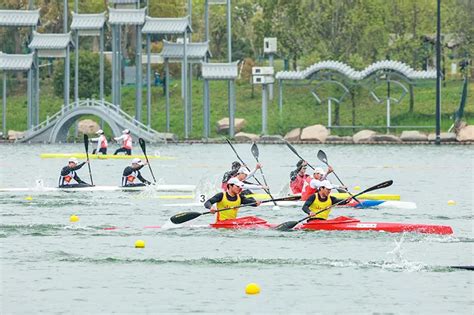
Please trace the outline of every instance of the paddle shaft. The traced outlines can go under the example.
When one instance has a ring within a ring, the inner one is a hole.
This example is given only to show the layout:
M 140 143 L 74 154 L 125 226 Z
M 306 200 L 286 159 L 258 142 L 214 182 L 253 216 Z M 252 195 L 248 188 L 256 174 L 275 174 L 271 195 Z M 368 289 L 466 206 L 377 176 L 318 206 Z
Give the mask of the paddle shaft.
M 227 143 L 228 143 L 236 155 L 239 161 L 245 166 L 248 171 L 250 171 L 250 170 L 246 165 L 237 152 L 230 141 L 226 138 Z M 269 190 L 265 189 L 262 189 L 271 197 L 274 201 L 274 199 Z M 261 186 L 263 186 L 261 182 L 255 177 L 256 182 Z M 275 204 L 276 206 L 276 203 Z
M 87 165 L 88 163 L 88 169 L 90 177 L 92 187 L 94 185 L 93 182 L 91 171 L 89 156 L 88 151 L 89 140 L 88 135 L 84 134 L 84 143 L 86 155 Z
M 318 157 L 325 165 L 329 167 L 329 164 L 327 160 L 327 156 L 324 151 L 320 150 L 318 153 Z M 349 190 L 346 190 L 347 193 L 357 202 L 362 206 L 363 204 L 357 199 L 354 196 Z M 338 176 L 334 170 L 333 170 L 332 174 L 333 173 L 339 182 L 342 186 L 346 186 Z M 320 156 L 319 152 L 320 152 L 322 156 Z
M 251 151 L 253 155 L 257 162 L 257 163 L 261 163 L 259 161 L 258 152 L 258 148 L 256 144 L 257 143 L 254 143 Z M 265 185 L 268 187 L 269 187 L 267 182 L 263 171 L 261 167 L 260 170 L 260 172 L 264 181 Z M 270 193 L 270 188 L 268 188 L 268 193 L 270 197 L 270 198 L 274 199 L 272 195 Z M 273 202 L 275 206 L 278 206 L 276 202 L 274 200 Z M 253 147 L 255 147 L 255 151 L 254 152 Z
M 248 206 L 252 206 L 257 204 L 258 203 L 257 201 L 252 203 L 246 204 L 242 204 L 238 206 L 230 207 L 222 209 L 219 209 L 212 212 L 210 211 L 204 212 L 201 214 L 206 214 L 218 212 L 225 211 L 229 210 L 243 207 Z M 297 198 L 294 196 L 290 196 L 292 197 L 284 197 L 276 199 L 270 199 L 261 201 L 261 203 L 266 203 L 276 201 L 284 201 L 293 200 Z
M 302 158 L 293 146 L 287 141 L 285 141 L 286 144 L 294 154 L 302 160 L 306 161 L 306 160 Z M 307 162 L 307 164 L 310 168 L 314 170 L 315 169 L 312 165 Z
M 146 152 L 146 146 L 145 142 L 143 138 L 139 138 L 139 143 L 141 148 L 143 152 L 147 163 L 153 179 L 156 184 L 156 179 L 154 175 L 153 171 L 149 162 Z

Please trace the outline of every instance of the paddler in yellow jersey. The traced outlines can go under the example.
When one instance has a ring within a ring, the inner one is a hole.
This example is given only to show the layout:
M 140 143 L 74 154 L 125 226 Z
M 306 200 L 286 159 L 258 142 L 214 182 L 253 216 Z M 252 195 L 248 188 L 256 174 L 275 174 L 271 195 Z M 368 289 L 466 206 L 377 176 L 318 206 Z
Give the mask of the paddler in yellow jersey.
M 241 181 L 234 177 L 230 179 L 227 183 L 227 191 L 218 193 L 209 199 L 205 202 L 204 206 L 212 212 L 210 213 L 216 213 L 216 222 L 232 219 L 236 219 L 238 212 L 239 208 L 236 208 L 243 204 L 253 204 L 253 206 L 257 206 L 262 203 L 252 198 L 248 198 L 242 195 L 241 196 L 242 188 L 244 185 Z M 231 208 L 233 207 L 237 207 L 232 209 L 217 212 L 216 210 L 227 208 Z M 215 204 L 216 208 L 211 207 Z
M 302 210 L 309 215 L 316 213 L 337 203 L 341 205 L 347 204 L 350 200 L 350 199 L 343 201 L 330 195 L 331 191 L 335 186 L 331 184 L 328 180 L 324 180 L 320 182 L 320 186 L 316 193 L 312 195 L 308 198 L 303 206 Z M 331 210 L 329 209 L 311 217 L 308 221 L 313 220 L 327 220 Z

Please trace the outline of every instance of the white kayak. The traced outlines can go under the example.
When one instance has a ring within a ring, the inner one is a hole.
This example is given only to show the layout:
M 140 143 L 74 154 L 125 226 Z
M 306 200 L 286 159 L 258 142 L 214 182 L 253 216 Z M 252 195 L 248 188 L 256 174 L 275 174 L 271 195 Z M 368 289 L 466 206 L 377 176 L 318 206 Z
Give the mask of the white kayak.
M 392 200 L 385 201 L 381 200 L 361 200 L 362 206 L 352 203 L 346 206 L 340 206 L 343 207 L 348 207 L 360 209 L 404 209 L 408 210 L 418 208 L 415 202 L 396 201 Z M 280 207 L 302 207 L 305 201 L 276 201 L 277 205 Z M 169 207 L 194 207 L 203 206 L 203 203 L 177 203 L 175 204 L 169 204 L 163 205 Z M 272 207 L 275 205 L 271 202 L 261 203 L 261 206 Z
M 150 186 L 129 187 L 113 186 L 101 186 L 79 187 L 64 188 L 54 187 L 44 187 L 16 188 L 0 188 L 0 192 L 45 192 L 68 191 L 83 192 L 106 191 L 141 191 L 148 190 L 160 192 L 194 192 L 197 186 L 193 185 L 152 185 Z

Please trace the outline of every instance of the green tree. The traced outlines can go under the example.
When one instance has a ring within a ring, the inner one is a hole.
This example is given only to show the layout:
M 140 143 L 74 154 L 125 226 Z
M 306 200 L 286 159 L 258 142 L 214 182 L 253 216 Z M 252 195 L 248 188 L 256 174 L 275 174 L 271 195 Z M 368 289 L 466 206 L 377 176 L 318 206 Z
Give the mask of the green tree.
M 81 50 L 79 56 L 79 98 L 99 98 L 100 81 L 99 70 L 100 66 L 99 59 L 99 54 Z M 63 96 L 64 86 L 64 61 L 62 60 L 55 63 L 55 69 L 53 77 L 54 90 L 55 94 L 60 97 Z M 110 94 L 111 86 L 111 65 L 105 58 L 104 71 L 105 74 L 104 79 L 104 91 L 105 95 Z M 75 69 L 71 66 L 70 85 L 70 96 L 74 97 L 74 85 Z M 71 60 L 71 64 L 74 65 L 75 56 L 72 53 Z

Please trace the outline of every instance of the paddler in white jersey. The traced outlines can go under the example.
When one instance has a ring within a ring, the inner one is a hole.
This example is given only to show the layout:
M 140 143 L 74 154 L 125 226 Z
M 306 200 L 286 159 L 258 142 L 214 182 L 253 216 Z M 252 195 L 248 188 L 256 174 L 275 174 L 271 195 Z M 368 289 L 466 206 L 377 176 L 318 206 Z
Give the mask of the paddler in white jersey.
M 90 139 L 93 142 L 97 142 L 97 148 L 93 150 L 92 154 L 97 154 L 101 153 L 104 155 L 106 155 L 108 146 L 107 140 L 104 134 L 104 131 L 100 129 L 95 133 L 99 135 L 99 137 Z
M 262 203 L 260 201 L 256 201 L 252 198 L 247 198 L 242 194 L 242 185 L 244 184 L 235 177 L 230 179 L 227 183 L 227 191 L 218 193 L 205 202 L 204 207 L 211 210 L 211 213 L 217 213 L 216 218 L 216 222 L 218 222 L 237 218 L 238 211 L 238 207 L 242 204 L 253 204 L 253 206 L 258 206 Z M 219 212 L 215 210 L 224 209 L 226 208 L 233 208 L 231 209 Z M 217 209 L 212 206 L 215 204 Z
M 333 167 L 329 166 L 326 172 L 322 167 L 317 167 L 314 169 L 313 176 L 305 180 L 302 191 L 301 196 L 301 200 L 305 201 L 311 196 L 315 194 L 321 186 L 324 181 L 331 182 L 327 180 L 327 176 L 333 171 Z M 347 187 L 331 184 L 331 189 L 340 189 L 347 190 Z
M 237 172 L 236 178 L 241 182 L 242 182 L 242 188 L 243 190 L 241 194 L 243 195 L 252 194 L 252 190 L 260 190 L 258 189 L 268 190 L 269 188 L 268 186 L 262 185 L 253 184 L 247 181 L 249 179 L 253 177 L 258 169 L 262 168 L 262 165 L 258 162 L 254 170 L 250 171 L 248 170 L 246 166 L 241 167 Z
M 122 147 L 116 150 L 114 154 L 115 155 L 116 155 L 121 152 L 125 152 L 125 155 L 131 155 L 132 153 L 132 138 L 130 134 L 130 130 L 128 129 L 126 129 L 122 131 L 123 135 L 119 137 L 115 137 L 114 140 L 118 141 L 122 141 Z
M 68 165 L 62 168 L 59 180 L 58 186 L 61 188 L 87 187 L 93 186 L 81 180 L 77 174 L 76 171 L 83 167 L 87 162 L 83 162 L 79 164 L 77 158 L 71 157 L 68 161 Z M 72 181 L 73 180 L 77 183 L 73 183 Z
M 143 163 L 140 159 L 136 158 L 133 158 L 131 166 L 128 166 L 124 169 L 122 179 L 122 187 L 135 187 L 149 185 L 152 183 L 141 176 L 140 169 L 144 166 L 148 164 L 145 162 Z M 141 183 L 134 182 L 137 178 Z

